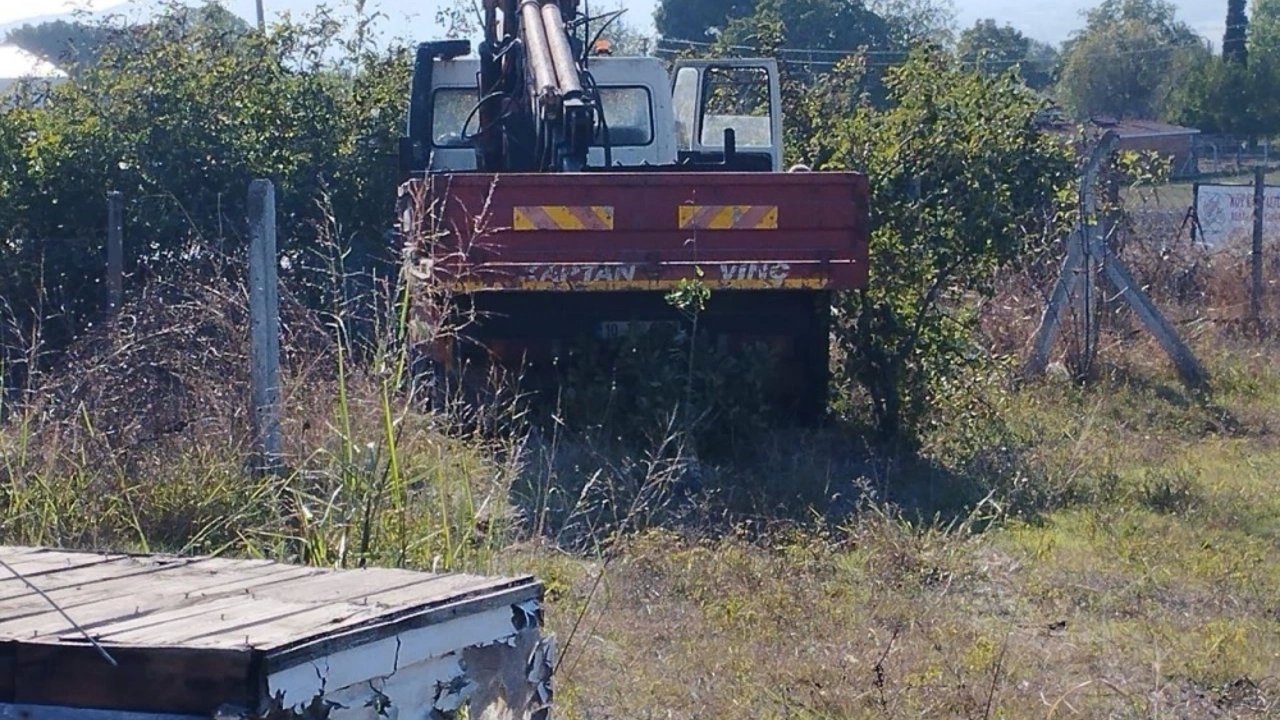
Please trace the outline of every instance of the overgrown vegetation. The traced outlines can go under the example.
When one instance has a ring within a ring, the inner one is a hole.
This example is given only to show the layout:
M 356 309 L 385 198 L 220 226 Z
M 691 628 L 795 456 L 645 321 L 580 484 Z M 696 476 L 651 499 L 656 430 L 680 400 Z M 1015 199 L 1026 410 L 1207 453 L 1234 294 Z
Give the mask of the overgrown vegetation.
M 394 173 L 380 164 L 398 131 L 408 57 L 399 49 L 372 51 L 360 27 L 344 29 L 324 16 L 258 33 L 163 16 L 135 33 L 153 52 L 112 55 L 35 104 L 0 109 L 0 283 L 7 312 L 0 398 L 0 542 L 260 556 L 332 566 L 391 565 L 441 571 L 534 572 L 545 580 L 563 647 L 557 711 L 568 718 L 630 717 L 638 712 L 677 717 L 1272 717 L 1280 700 L 1280 582 L 1277 430 L 1280 426 L 1280 347 L 1266 328 L 1213 322 L 1239 315 L 1241 264 L 1229 253 L 1211 256 L 1136 212 L 1120 218 L 1113 243 L 1210 367 L 1211 393 L 1185 392 L 1132 315 L 1110 299 L 1099 303 L 1095 371 L 1026 381 L 1014 371 L 1057 265 L 1056 240 L 1078 210 L 1072 156 L 1037 130 L 1043 104 L 1011 74 L 981 72 L 936 50 L 921 49 L 883 77 L 883 97 L 868 98 L 869 77 L 856 59 L 819 74 L 807 67 L 786 77 L 789 155 L 820 168 L 865 168 L 875 196 L 873 288 L 840 300 L 835 365 L 843 376 L 825 427 L 799 430 L 764 424 L 751 384 L 725 385 L 725 366 L 758 367 L 759 357 L 699 344 L 695 327 L 707 290 L 692 282 L 667 299 L 688 314 L 693 334 L 621 338 L 607 362 L 565 366 L 569 381 L 548 417 L 531 415 L 519 394 L 497 393 L 463 411 L 406 356 L 404 287 L 368 253 L 389 221 Z M 285 472 L 269 477 L 254 473 L 247 401 L 244 268 L 238 263 L 243 187 L 258 174 L 277 178 L 285 243 Z M 116 322 L 102 322 L 88 264 L 97 248 L 47 240 L 95 234 L 105 188 L 146 199 L 131 209 L 129 297 Z M 774 53 L 792 43 L 785 14 L 743 15 L 742 36 Z
M 917 439 L 940 393 L 953 391 L 955 379 L 986 359 L 974 346 L 975 319 L 963 309 L 966 295 L 989 296 L 999 272 L 1055 238 L 1063 191 L 1069 192 L 1073 167 L 1068 148 L 1043 133 L 1036 122 L 1043 103 L 1010 75 L 991 77 L 964 70 L 942 54 L 920 52 L 886 77 L 890 109 L 862 108 L 843 116 L 824 102 L 806 107 L 815 132 L 795 151 L 818 168 L 865 168 L 874 201 L 870 288 L 853 294 L 841 304 L 838 335 L 848 377 L 869 395 L 875 423 L 884 438 Z
M 369 37 L 369 17 L 342 24 L 322 10 L 308 20 L 275 24 L 266 36 L 250 31 L 226 12 L 189 12 L 174 5 L 146 25 L 121 27 L 109 19 L 105 28 L 128 39 L 96 50 L 94 62 L 73 66 L 74 81 L 50 87 L 28 86 L 16 101 L 0 105 L 0 183 L 5 189 L 0 229 L 0 294 L 30 329 L 37 301 L 59 309 L 43 318 L 47 340 L 60 346 L 90 323 L 101 305 L 101 285 L 78 278 L 96 278 L 105 192 L 120 191 L 126 199 L 125 272 L 142 278 L 174 262 L 187 263 L 221 253 L 236 253 L 244 246 L 245 188 L 253 177 L 272 178 L 278 188 L 281 248 L 295 274 L 305 275 L 328 207 L 339 220 L 350 263 L 369 265 L 384 256 L 394 206 L 396 141 L 405 115 L 403 97 L 412 61 L 402 46 L 375 49 Z

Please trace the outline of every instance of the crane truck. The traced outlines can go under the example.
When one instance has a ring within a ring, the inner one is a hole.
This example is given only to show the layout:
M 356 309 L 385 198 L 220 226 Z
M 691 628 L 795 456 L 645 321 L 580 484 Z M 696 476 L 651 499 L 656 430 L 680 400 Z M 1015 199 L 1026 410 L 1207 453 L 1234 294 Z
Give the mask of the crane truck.
M 441 323 L 440 298 L 446 298 L 447 314 L 466 314 L 463 336 L 436 334 L 427 352 L 439 367 L 455 368 L 472 363 L 532 368 L 554 364 L 566 347 L 585 338 L 609 339 L 689 319 L 669 298 L 673 290 L 695 286 L 710 292 L 698 316 L 698 332 L 731 352 L 744 343 L 764 343 L 770 348 L 769 405 L 798 418 L 816 418 L 825 410 L 829 383 L 829 330 L 832 292 L 863 287 L 868 280 L 868 184 L 862 173 L 784 170 L 779 67 L 770 59 L 677 60 L 607 55 L 576 0 L 484 0 L 484 39 L 473 56 L 468 41 L 427 42 L 416 48 L 407 133 L 400 144 L 399 234 L 409 272 L 426 290 L 415 303 L 432 307 L 428 323 Z

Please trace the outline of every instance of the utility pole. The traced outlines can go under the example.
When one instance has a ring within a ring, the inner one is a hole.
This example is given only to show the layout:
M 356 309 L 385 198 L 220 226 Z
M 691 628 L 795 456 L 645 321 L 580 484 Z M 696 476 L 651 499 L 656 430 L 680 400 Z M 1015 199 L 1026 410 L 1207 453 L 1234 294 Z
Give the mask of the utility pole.
M 256 0 L 256 9 L 257 25 L 260 32 L 265 32 L 265 23 L 264 0 Z

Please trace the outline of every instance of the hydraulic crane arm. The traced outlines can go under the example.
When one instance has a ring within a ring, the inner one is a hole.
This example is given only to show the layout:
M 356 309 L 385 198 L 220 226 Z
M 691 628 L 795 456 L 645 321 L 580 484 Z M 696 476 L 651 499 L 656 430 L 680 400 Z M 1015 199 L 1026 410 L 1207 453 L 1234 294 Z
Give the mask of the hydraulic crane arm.
M 570 31 L 571 24 L 577 13 L 575 0 L 492 0 L 487 5 L 485 42 L 481 49 L 481 129 L 477 136 L 482 168 L 495 171 L 573 172 L 583 170 L 599 119 L 599 106 L 590 77 L 579 68 Z

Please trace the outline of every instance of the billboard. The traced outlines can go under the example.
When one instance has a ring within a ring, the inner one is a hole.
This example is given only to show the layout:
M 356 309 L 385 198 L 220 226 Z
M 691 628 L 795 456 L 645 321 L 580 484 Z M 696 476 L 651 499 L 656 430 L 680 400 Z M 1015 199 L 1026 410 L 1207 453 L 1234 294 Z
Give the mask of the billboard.
M 1253 211 L 1255 191 L 1254 185 L 1223 185 L 1201 184 L 1196 186 L 1195 197 L 1195 210 L 1201 232 L 1200 240 L 1210 246 L 1222 246 L 1230 242 L 1247 243 L 1251 241 L 1254 221 Z M 1280 186 L 1269 186 L 1265 188 L 1264 214 L 1264 239 L 1280 239 Z

